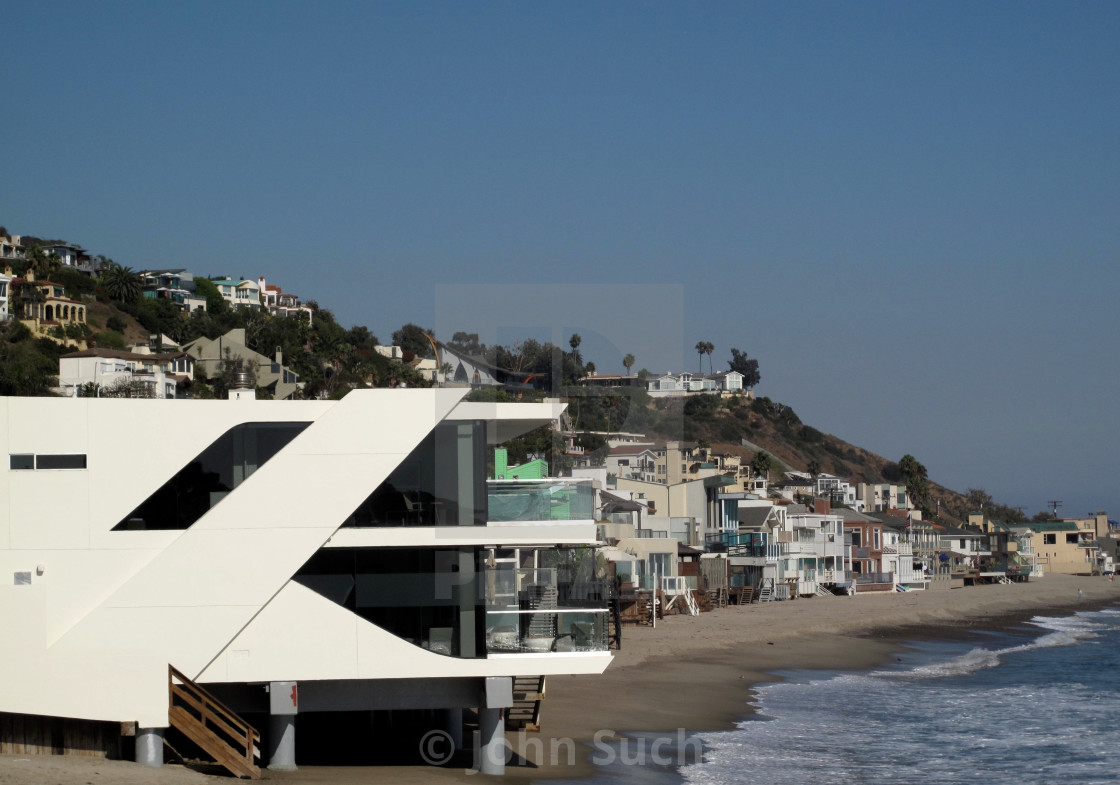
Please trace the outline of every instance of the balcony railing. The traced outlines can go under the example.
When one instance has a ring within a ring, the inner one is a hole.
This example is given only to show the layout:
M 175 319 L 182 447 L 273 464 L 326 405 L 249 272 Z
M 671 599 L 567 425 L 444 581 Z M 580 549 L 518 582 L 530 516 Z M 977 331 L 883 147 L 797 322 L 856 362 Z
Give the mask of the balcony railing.
M 559 571 L 551 568 L 532 569 L 499 567 L 488 571 L 486 578 L 486 652 L 495 654 L 591 651 L 607 651 L 608 610 L 604 605 L 611 586 L 605 582 L 577 583 L 559 580 Z
M 492 522 L 568 521 L 593 519 L 593 505 L 594 491 L 590 481 L 569 481 L 551 479 L 547 480 L 496 480 L 487 482 L 488 502 L 488 520 Z
M 884 573 L 863 573 L 854 575 L 857 585 L 880 584 L 893 584 L 893 574 L 889 572 Z
M 548 610 L 512 609 L 488 610 L 486 616 L 486 635 L 487 653 L 494 654 L 564 652 L 599 652 L 608 650 L 608 609 L 557 608 Z

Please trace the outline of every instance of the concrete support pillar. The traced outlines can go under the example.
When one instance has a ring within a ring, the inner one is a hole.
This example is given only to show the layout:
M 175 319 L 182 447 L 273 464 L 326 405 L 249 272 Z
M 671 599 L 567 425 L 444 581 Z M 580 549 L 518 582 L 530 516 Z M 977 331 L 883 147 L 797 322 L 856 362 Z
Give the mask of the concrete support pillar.
M 480 745 L 479 752 L 479 769 L 481 773 L 489 775 L 504 775 L 507 752 L 504 723 L 503 709 L 497 708 L 479 708 L 479 717 Z
M 268 751 L 269 755 L 267 767 L 271 770 L 281 770 L 288 771 L 297 770 L 295 758 L 295 715 L 278 715 L 274 714 L 269 717 Z
M 163 746 L 164 728 L 137 728 L 135 738 L 135 761 L 140 764 L 152 767 L 163 767 Z
M 453 751 L 457 751 L 463 749 L 463 713 L 461 708 L 453 708 L 443 710 L 443 729 L 449 736 Z
M 296 682 L 271 682 L 268 687 L 270 713 L 269 722 L 268 745 L 269 759 L 268 766 L 269 770 L 296 770 L 295 749 L 295 725 L 298 712 L 298 686 Z

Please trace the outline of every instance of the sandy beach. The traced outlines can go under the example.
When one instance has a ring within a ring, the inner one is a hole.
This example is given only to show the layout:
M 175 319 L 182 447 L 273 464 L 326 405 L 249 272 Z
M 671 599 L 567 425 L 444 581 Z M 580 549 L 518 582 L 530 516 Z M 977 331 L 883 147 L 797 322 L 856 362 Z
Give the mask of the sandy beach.
M 1056 614 L 1120 603 L 1120 583 L 1099 577 L 1051 575 L 1027 584 L 999 585 L 914 593 L 868 593 L 851 597 L 819 597 L 722 609 L 696 617 L 671 616 L 652 627 L 624 627 L 622 649 L 604 675 L 549 678 L 542 716 L 542 733 L 510 737 L 515 747 L 524 742 L 526 765 L 507 767 L 507 777 L 525 781 L 586 776 L 594 771 L 591 741 L 618 739 L 627 733 L 648 732 L 675 738 L 680 734 L 725 729 L 751 712 L 752 687 L 774 678 L 773 671 L 796 669 L 852 670 L 868 668 L 888 660 L 904 641 L 958 635 L 970 629 L 991 629 L 1021 622 L 1037 614 Z M 84 785 L 89 782 L 170 785 L 220 781 L 213 777 L 170 764 L 157 771 L 126 762 L 85 758 L 0 756 L 0 785 Z M 411 784 L 475 778 L 460 767 L 304 767 L 296 772 L 265 772 L 266 779 L 291 785 L 345 784 L 381 780 Z

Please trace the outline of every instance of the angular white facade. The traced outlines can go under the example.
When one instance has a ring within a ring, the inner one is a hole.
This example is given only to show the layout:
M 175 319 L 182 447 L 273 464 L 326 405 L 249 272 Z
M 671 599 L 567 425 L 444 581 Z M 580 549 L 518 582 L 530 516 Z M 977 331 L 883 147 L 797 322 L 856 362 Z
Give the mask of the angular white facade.
M 484 456 L 488 447 L 556 419 L 560 404 L 486 404 L 461 402 L 462 390 L 369 390 L 352 392 L 341 401 L 202 401 L 0 398 L 0 437 L 6 454 L 0 480 L 0 616 L 6 639 L 0 654 L 0 711 L 99 720 L 134 721 L 144 728 L 168 726 L 167 665 L 201 682 L 250 692 L 269 682 L 296 681 L 312 709 L 381 708 L 419 705 L 416 698 L 399 700 L 415 684 L 461 684 L 463 695 L 475 695 L 483 677 L 601 672 L 611 660 L 604 646 L 586 645 L 587 636 L 606 618 L 554 605 L 543 645 L 526 646 L 524 598 L 538 549 L 595 542 L 595 526 L 587 519 L 491 523 L 486 516 Z M 513 562 L 513 594 L 500 601 L 496 587 L 512 575 L 501 572 L 500 561 Z

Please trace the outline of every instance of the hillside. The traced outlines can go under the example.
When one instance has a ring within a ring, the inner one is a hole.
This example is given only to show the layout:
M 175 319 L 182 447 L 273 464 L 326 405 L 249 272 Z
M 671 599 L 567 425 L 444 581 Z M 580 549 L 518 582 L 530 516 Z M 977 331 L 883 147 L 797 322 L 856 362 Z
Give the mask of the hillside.
M 652 399 L 642 391 L 629 391 L 602 396 L 598 402 L 593 396 L 571 390 L 569 411 L 577 428 L 645 433 L 656 441 L 681 440 L 708 446 L 715 452 L 737 455 L 749 463 L 760 449 L 772 456 L 772 476 L 786 470 L 808 471 L 814 462 L 819 472 L 837 475 L 853 482 L 906 484 L 899 463 L 801 422 L 792 408 L 763 397 L 752 401 L 741 397 L 723 398 L 712 395 L 692 395 L 687 397 Z M 935 511 L 939 499 L 942 518 L 956 521 L 965 516 L 974 503 L 966 496 L 927 479 L 930 508 Z

